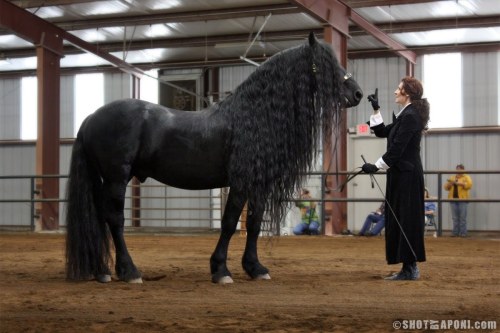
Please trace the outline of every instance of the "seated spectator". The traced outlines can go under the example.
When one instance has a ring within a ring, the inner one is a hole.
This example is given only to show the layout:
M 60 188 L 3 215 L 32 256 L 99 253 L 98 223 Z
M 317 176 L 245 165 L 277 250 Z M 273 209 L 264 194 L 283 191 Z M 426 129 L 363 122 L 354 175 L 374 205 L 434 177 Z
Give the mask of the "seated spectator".
M 319 235 L 319 230 L 320 224 L 318 215 L 316 211 L 316 203 L 309 201 L 296 202 L 296 206 L 300 208 L 301 212 L 301 222 L 294 227 L 293 232 L 296 235 Z M 302 188 L 301 199 L 310 199 L 311 197 L 309 190 Z
M 363 225 L 363 226 L 357 236 L 370 236 L 379 235 L 383 229 L 385 225 L 385 217 L 384 213 L 385 209 L 385 203 L 384 201 L 376 211 L 370 213 L 367 217 Z M 375 225 L 371 228 L 373 222 Z

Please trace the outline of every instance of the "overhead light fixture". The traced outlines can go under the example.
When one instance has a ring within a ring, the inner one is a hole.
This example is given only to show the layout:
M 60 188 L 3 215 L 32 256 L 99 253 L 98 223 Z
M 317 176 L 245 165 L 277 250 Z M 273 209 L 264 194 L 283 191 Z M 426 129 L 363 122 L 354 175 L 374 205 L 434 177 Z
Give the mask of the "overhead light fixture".
M 9 60 L 6 58 L 4 54 L 0 54 L 0 66 L 6 66 L 11 64 Z
M 254 61 L 252 61 L 252 60 L 242 56 L 240 56 L 240 59 L 245 61 L 257 67 L 261 66 L 260 65 L 260 64 Z

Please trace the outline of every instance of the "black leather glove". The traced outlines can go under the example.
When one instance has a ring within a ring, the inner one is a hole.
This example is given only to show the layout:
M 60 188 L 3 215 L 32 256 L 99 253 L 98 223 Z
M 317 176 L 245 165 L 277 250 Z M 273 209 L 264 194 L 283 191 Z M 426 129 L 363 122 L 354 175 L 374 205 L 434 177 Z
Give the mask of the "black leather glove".
M 369 163 L 365 163 L 362 167 L 362 171 L 368 174 L 372 174 L 377 172 L 379 170 L 377 166 L 373 164 Z
M 378 101 L 378 88 L 376 88 L 375 93 L 368 96 L 368 99 L 370 103 L 371 103 L 374 110 L 379 110 L 380 108 Z

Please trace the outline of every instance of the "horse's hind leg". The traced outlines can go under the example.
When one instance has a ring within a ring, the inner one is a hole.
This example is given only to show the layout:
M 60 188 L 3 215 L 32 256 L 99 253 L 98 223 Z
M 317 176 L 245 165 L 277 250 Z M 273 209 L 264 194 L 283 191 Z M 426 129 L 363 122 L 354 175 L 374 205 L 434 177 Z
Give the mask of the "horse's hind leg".
M 116 253 L 115 270 L 119 279 L 130 283 L 142 283 L 141 274 L 136 268 L 128 251 L 124 237 L 124 204 L 126 188 L 126 184 L 124 181 L 118 182 L 107 182 L 104 180 L 102 196 L 103 216 L 109 227 L 113 240 Z
M 239 218 L 246 200 L 243 195 L 240 194 L 235 191 L 230 191 L 223 216 L 221 223 L 221 232 L 219 240 L 210 260 L 210 266 L 212 278 L 212 282 L 221 284 L 232 283 L 231 274 L 227 267 L 227 256 L 229 243 L 231 238 L 235 232 Z
M 270 279 L 269 270 L 259 262 L 257 251 L 257 243 L 261 228 L 261 224 L 264 212 L 264 204 L 259 203 L 257 204 L 249 202 L 246 227 L 247 231 L 246 245 L 242 260 L 242 265 L 246 273 L 253 279 Z

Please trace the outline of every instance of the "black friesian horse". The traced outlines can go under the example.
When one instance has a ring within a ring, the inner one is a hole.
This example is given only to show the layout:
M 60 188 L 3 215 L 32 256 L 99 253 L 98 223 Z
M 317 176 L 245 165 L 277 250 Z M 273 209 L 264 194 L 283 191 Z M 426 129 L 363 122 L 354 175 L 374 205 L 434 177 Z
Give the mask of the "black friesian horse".
M 109 232 L 113 240 L 116 254 L 115 270 L 119 279 L 129 282 L 142 282 L 140 271 L 135 266 L 127 249 L 124 237 L 124 202 L 126 187 L 133 175 L 143 182 L 148 176 L 168 185 L 184 189 L 205 189 L 231 187 L 221 224 L 220 238 L 210 260 L 211 279 L 215 283 L 232 283 L 231 274 L 226 265 L 228 247 L 244 204 L 248 201 L 247 239 L 242 261 L 243 268 L 252 279 L 269 279 L 268 270 L 258 261 L 257 242 L 264 210 L 269 212 L 273 223 L 279 223 L 285 211 L 286 203 L 300 186 L 305 172 L 310 168 L 321 133 L 329 139 L 340 121 L 342 108 L 358 105 L 363 93 L 358 85 L 338 63 L 328 45 L 318 42 L 312 33 L 308 43 L 276 54 L 264 63 L 226 99 L 200 112 L 184 112 L 133 99 L 115 101 L 100 108 L 83 122 L 73 147 L 67 193 L 67 221 L 66 260 L 67 278 L 73 280 L 97 279 L 102 282 L 111 281 Z

